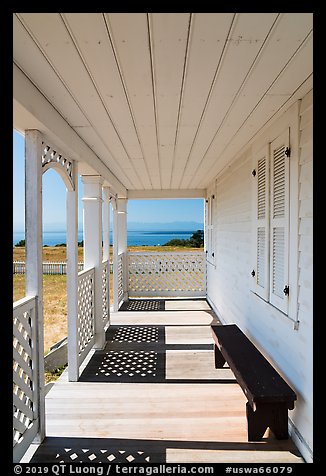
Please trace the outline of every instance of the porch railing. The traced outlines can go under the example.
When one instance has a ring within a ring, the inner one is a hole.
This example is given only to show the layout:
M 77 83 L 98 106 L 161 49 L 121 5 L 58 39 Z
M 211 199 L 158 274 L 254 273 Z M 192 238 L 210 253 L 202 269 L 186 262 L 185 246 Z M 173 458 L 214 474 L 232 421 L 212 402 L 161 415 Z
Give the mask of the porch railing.
M 27 297 L 15 302 L 13 306 L 13 457 L 15 462 L 19 461 L 29 446 L 33 441 L 37 433 L 39 425 L 39 405 L 38 364 L 36 316 L 36 297 Z
M 95 341 L 94 306 L 95 286 L 94 288 L 95 278 L 95 272 L 94 268 L 91 268 L 78 273 L 78 333 L 79 365 L 83 362 L 91 349 Z
M 124 270 L 124 263 L 125 255 L 126 254 L 122 253 L 118 255 L 118 270 L 117 275 L 118 273 L 118 303 L 119 303 L 123 300 L 124 296 Z
M 109 317 L 109 307 L 110 303 L 109 288 L 109 262 L 107 261 L 103 261 L 102 264 L 102 314 L 104 326 L 108 321 Z
M 140 252 L 128 252 L 128 273 L 129 281 L 128 292 L 130 297 L 164 297 L 175 296 L 202 297 L 206 295 L 206 261 L 204 252 L 169 253 L 153 252 L 144 253 Z
M 124 292 L 123 287 L 123 267 L 124 253 L 122 253 L 118 255 L 118 295 L 119 303 L 122 301 Z

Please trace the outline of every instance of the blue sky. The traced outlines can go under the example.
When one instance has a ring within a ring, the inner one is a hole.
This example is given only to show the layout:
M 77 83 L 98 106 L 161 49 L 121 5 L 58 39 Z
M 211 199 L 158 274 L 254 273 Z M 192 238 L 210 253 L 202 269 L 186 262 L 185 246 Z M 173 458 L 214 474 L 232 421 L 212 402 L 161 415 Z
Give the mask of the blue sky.
M 136 223 L 154 223 L 191 222 L 203 223 L 204 217 L 203 199 L 187 199 L 182 200 L 128 200 L 128 222 L 130 225 Z M 44 231 L 61 231 L 65 230 L 66 213 L 66 196 L 64 183 L 59 175 L 53 170 L 48 170 L 43 176 L 43 227 Z M 15 131 L 13 133 L 13 231 L 24 231 L 24 137 Z M 78 213 L 79 229 L 82 230 L 82 205 L 83 185 L 79 177 L 79 196 Z

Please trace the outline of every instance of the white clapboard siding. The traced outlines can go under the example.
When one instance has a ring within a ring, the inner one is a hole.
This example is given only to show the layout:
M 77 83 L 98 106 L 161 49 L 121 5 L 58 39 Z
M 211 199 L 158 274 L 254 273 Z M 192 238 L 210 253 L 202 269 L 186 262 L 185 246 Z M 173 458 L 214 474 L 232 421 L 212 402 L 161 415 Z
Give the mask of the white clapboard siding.
M 207 297 L 223 323 L 235 323 L 252 338 L 297 393 L 298 398 L 294 411 L 290 412 L 289 419 L 291 434 L 307 462 L 312 462 L 313 436 L 313 406 L 312 399 L 313 383 L 312 372 L 313 358 L 312 354 L 313 306 L 313 195 L 312 112 L 312 93 L 308 93 L 295 105 L 290 107 L 286 113 L 277 119 L 253 141 L 243 153 L 234 159 L 233 165 L 216 178 L 217 218 L 214 224 L 216 231 L 216 268 L 207 265 Z M 257 199 L 254 203 L 254 183 L 258 179 L 250 174 L 255 166 L 254 162 L 263 146 L 272 142 L 290 126 L 291 152 L 290 162 L 291 168 L 291 230 L 289 254 L 296 258 L 294 262 L 290 260 L 291 280 L 289 302 L 296 295 L 294 303 L 295 313 L 286 315 L 277 306 L 265 301 L 253 289 L 255 279 L 250 275 L 255 263 L 254 247 L 256 227 Z M 292 219 L 296 213 L 298 217 L 298 224 Z M 296 245 L 298 247 L 297 258 L 295 252 Z M 297 281 L 298 289 L 294 289 Z
M 313 293 L 313 156 L 312 129 L 313 115 L 312 108 L 313 102 L 312 91 L 302 99 L 300 107 L 299 144 L 299 164 L 300 166 L 299 179 L 300 186 L 299 191 L 299 273 L 298 285 L 299 285 L 298 299 L 299 321 L 306 316 L 312 316 L 313 308 L 312 291 Z
M 289 262 L 288 262 L 289 248 L 289 158 L 286 154 L 286 149 L 289 148 L 289 129 L 271 143 L 271 217 L 270 222 L 271 226 L 270 235 L 270 302 L 286 314 L 288 313 L 288 296 L 284 291 L 289 281 Z
M 255 222 L 253 243 L 254 265 L 252 275 L 252 290 L 264 299 L 268 301 L 269 289 L 269 236 L 269 161 L 268 146 L 266 146 L 255 156 L 254 189 L 254 224 Z

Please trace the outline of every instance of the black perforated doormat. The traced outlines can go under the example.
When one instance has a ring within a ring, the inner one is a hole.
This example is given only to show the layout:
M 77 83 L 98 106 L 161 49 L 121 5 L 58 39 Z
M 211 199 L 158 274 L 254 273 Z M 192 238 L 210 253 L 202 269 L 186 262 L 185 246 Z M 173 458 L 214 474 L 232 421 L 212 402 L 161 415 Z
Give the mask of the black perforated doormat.
M 156 300 L 133 299 L 127 301 L 122 304 L 119 310 L 120 311 L 164 311 L 165 309 L 165 300 L 162 299 Z

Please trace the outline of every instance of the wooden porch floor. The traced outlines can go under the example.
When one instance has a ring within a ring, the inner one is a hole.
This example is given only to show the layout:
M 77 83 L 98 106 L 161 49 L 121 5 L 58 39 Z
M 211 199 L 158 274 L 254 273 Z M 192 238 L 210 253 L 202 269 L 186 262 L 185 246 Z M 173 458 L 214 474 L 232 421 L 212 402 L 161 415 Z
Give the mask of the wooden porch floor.
M 130 462 L 207 463 L 229 462 L 258 463 L 304 463 L 292 440 L 280 441 L 268 434 L 259 442 L 247 442 L 245 406 L 246 399 L 229 368 L 215 370 L 213 346 L 210 324 L 219 322 L 205 300 L 164 301 L 164 310 L 144 311 L 123 311 L 111 314 L 111 325 L 107 333 L 107 345 L 103 351 L 94 353 L 85 365 L 79 383 L 68 383 L 66 371 L 49 392 L 46 398 L 46 439 L 33 455 L 35 445 L 23 459 L 35 462 L 68 462 L 76 461 L 126 463 Z

